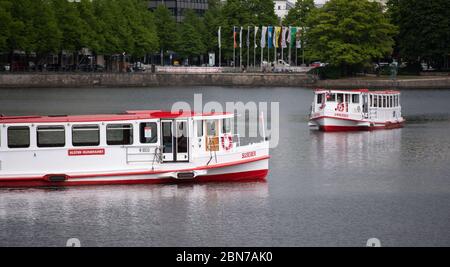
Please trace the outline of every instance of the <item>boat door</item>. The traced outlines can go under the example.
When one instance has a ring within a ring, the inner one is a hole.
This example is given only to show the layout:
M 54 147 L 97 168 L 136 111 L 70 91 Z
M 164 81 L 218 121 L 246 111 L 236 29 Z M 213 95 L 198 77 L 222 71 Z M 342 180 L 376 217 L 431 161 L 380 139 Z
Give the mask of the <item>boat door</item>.
M 367 93 L 363 93 L 362 96 L 362 110 L 363 116 L 364 118 L 368 118 L 368 110 L 369 106 L 368 99 L 368 95 Z
M 164 162 L 185 161 L 189 161 L 188 150 L 188 127 L 187 120 L 161 120 L 162 142 L 162 156 Z

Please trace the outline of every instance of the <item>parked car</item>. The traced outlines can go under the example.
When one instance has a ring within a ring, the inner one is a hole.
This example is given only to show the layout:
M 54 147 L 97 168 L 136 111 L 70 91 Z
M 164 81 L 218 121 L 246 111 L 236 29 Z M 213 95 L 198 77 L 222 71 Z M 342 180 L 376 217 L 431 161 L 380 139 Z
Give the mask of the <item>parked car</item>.
M 312 63 L 311 62 L 310 67 L 316 68 L 317 67 L 323 67 L 327 65 L 326 63 L 323 63 L 319 61 L 317 61 Z
M 4 64 L 6 65 L 0 65 L 0 71 L 5 71 L 9 72 L 10 70 L 10 65 L 8 64 Z

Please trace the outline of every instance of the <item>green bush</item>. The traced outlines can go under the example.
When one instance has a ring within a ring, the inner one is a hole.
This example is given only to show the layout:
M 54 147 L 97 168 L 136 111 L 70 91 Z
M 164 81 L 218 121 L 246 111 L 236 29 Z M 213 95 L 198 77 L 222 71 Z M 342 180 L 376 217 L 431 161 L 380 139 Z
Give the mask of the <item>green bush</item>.
M 398 73 L 400 75 L 420 75 L 421 70 L 422 72 L 422 67 L 420 63 L 418 62 L 410 62 L 412 63 L 408 63 L 405 67 L 401 68 L 399 68 Z
M 332 66 L 330 65 L 326 65 L 328 66 L 314 68 L 307 73 L 310 74 L 317 75 L 321 80 L 326 79 L 338 79 L 342 77 L 341 70 L 339 67 Z

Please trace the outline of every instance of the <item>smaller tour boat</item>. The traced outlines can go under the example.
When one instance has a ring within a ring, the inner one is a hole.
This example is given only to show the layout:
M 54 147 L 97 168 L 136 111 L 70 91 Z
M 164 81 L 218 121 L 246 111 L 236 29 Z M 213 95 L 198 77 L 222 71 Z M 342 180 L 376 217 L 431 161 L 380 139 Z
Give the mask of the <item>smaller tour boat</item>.
M 0 187 L 61 186 L 105 184 L 129 184 L 183 181 L 235 181 L 264 179 L 268 173 L 269 143 L 265 138 L 260 142 L 241 145 L 241 136 L 232 133 L 231 124 L 235 114 L 229 113 L 166 112 L 158 110 L 143 110 L 139 111 L 129 111 L 119 114 L 68 116 L 0 116 Z
M 324 131 L 351 131 L 398 128 L 403 127 L 404 119 L 401 113 L 400 92 L 391 90 L 381 91 L 369 91 L 368 89 L 348 90 L 335 90 L 315 89 L 314 101 L 312 104 L 309 122 L 309 126 L 313 128 L 317 128 Z

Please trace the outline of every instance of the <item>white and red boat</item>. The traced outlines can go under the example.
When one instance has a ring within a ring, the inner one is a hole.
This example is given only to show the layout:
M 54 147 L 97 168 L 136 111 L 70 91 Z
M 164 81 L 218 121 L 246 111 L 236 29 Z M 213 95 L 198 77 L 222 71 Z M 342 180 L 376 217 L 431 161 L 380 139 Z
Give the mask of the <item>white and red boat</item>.
M 381 91 L 369 91 L 368 89 L 348 90 L 334 90 L 316 89 L 312 106 L 309 122 L 309 126 L 317 128 L 324 131 L 348 131 L 365 130 L 384 129 L 399 128 L 403 126 L 404 120 L 401 113 L 400 92 L 391 90 Z
M 234 114 L 230 113 L 206 113 L 182 112 L 176 113 L 153 110 L 130 111 L 120 114 L 68 116 L 0 116 L 0 187 L 55 186 L 106 184 L 121 184 L 154 183 L 184 181 L 232 181 L 264 179 L 268 172 L 269 144 L 267 140 L 240 146 L 240 136 L 231 133 L 231 124 Z

